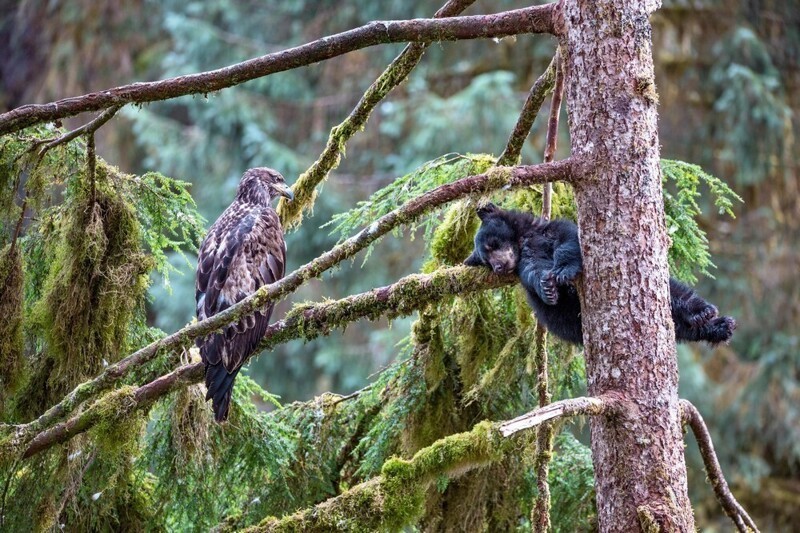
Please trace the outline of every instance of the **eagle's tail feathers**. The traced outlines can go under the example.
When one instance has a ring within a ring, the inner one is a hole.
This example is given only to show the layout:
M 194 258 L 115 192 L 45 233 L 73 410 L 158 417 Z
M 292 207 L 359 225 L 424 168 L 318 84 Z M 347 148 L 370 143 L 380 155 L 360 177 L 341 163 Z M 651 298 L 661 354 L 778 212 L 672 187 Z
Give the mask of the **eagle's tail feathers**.
M 231 401 L 234 381 L 239 369 L 236 369 L 233 373 L 228 373 L 223 364 L 207 365 L 205 380 L 207 388 L 206 400 L 211 399 L 216 422 L 223 422 L 227 420 Z

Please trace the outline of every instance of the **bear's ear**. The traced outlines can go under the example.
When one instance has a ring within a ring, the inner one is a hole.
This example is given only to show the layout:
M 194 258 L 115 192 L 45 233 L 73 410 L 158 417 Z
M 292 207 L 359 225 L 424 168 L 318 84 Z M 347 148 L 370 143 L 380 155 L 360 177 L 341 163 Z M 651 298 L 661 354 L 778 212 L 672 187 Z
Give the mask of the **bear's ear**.
M 488 203 L 483 206 L 477 209 L 476 213 L 481 220 L 485 220 L 485 218 L 489 216 L 498 212 L 499 208 L 492 203 Z
M 464 265 L 471 266 L 481 266 L 482 262 L 478 256 L 477 252 L 473 251 L 469 257 L 464 261 Z

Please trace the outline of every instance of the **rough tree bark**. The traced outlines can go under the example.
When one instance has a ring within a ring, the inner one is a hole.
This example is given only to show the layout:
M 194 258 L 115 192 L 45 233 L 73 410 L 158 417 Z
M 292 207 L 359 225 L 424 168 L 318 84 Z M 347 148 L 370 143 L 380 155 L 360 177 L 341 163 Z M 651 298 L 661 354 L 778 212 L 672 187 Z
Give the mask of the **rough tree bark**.
M 674 335 L 670 316 L 667 255 L 669 241 L 665 229 L 660 170 L 655 88 L 649 15 L 660 6 L 659 0 L 566 0 L 562 2 L 564 31 L 560 42 L 565 55 L 567 98 L 573 154 L 594 161 L 594 169 L 575 187 L 584 267 L 581 293 L 583 330 L 589 395 L 618 394 L 624 407 L 617 416 L 591 418 L 591 429 L 600 531 L 694 531 L 693 515 L 688 497 L 678 395 L 678 377 Z

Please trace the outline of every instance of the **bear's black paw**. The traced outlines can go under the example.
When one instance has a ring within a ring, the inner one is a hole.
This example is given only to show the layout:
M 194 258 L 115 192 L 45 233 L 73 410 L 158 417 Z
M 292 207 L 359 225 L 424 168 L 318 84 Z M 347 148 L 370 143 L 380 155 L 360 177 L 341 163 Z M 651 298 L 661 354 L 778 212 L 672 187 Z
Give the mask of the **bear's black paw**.
M 563 268 L 559 268 L 552 271 L 554 275 L 556 284 L 560 286 L 571 285 L 577 277 L 579 273 L 578 268 L 565 267 Z
M 737 325 L 735 320 L 732 317 L 724 316 L 713 319 L 702 327 L 703 334 L 702 339 L 703 340 L 713 345 L 729 342 Z
M 708 304 L 702 308 L 691 316 L 689 318 L 690 327 L 697 329 L 707 324 L 718 316 L 718 310 L 714 305 Z
M 551 271 L 545 273 L 541 281 L 543 301 L 549 305 L 556 305 L 558 301 L 558 291 L 556 278 L 553 272 Z

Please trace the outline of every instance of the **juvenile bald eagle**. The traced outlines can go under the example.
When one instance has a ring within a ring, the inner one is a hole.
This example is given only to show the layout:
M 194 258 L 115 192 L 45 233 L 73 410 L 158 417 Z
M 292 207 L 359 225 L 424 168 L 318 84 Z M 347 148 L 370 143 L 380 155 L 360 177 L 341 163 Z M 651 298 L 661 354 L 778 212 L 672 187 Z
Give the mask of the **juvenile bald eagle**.
M 294 195 L 285 183 L 282 175 L 273 169 L 261 167 L 247 170 L 241 179 L 235 200 L 213 224 L 200 247 L 196 279 L 196 307 L 198 320 L 203 320 L 222 311 L 253 293 L 261 286 L 271 284 L 284 276 L 286 248 L 282 228 L 277 214 L 270 202 L 280 195 L 292 200 Z M 227 420 L 234 380 L 242 365 L 253 352 L 265 334 L 273 306 L 244 317 L 222 331 L 197 340 L 205 367 L 206 400 L 211 399 L 216 421 L 221 422 Z

